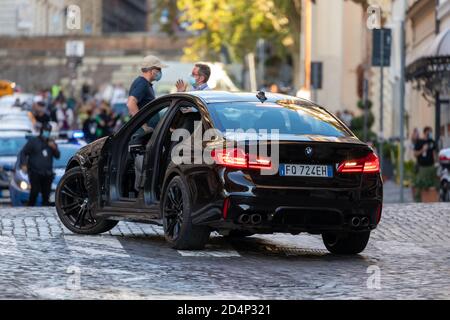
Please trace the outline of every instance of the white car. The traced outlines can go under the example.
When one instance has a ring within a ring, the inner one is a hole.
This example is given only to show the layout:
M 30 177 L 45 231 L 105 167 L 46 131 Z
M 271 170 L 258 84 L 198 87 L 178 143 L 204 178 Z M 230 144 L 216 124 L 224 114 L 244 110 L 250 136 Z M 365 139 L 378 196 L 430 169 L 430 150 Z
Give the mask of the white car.
M 15 120 L 17 121 L 12 121 L 3 123 L 0 127 L 0 132 L 9 131 L 17 131 L 29 133 L 31 134 L 36 132 L 35 131 L 33 124 L 29 121 Z
M 33 94 L 25 93 L 14 93 L 16 94 L 4 96 L 0 98 L 0 109 L 13 107 L 13 106 L 18 98 L 19 99 L 20 105 L 25 107 L 27 109 L 31 108 L 31 107 L 33 103 L 34 96 Z
M 446 148 L 448 149 L 442 149 L 439 153 L 439 162 L 440 166 L 439 170 L 440 180 L 440 195 L 441 201 L 446 202 L 450 202 L 450 148 Z

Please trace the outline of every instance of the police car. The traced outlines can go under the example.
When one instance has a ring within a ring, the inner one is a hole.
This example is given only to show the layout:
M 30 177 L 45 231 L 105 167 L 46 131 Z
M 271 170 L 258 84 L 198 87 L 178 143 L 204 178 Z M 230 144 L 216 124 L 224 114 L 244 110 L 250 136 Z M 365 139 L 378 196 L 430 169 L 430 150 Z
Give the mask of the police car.
M 0 131 L 0 201 L 5 202 L 9 201 L 10 194 L 9 189 L 10 181 L 13 175 L 13 171 L 15 164 L 17 160 L 17 156 L 25 144 L 27 140 L 26 141 L 27 132 L 21 131 Z

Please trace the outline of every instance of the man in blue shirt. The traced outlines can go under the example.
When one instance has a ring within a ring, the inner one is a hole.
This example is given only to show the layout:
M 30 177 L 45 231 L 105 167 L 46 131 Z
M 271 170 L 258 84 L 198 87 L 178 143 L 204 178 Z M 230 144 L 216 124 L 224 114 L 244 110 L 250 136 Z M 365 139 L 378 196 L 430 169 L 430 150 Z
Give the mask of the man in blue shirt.
M 130 88 L 128 101 L 127 104 L 130 116 L 133 116 L 143 107 L 155 99 L 155 93 L 153 87 L 152 82 L 161 80 L 162 74 L 162 68 L 169 67 L 162 63 L 157 57 L 149 55 L 144 58 L 141 66 L 141 70 L 142 74 L 137 78 L 135 79 Z
M 135 79 L 130 88 L 127 106 L 131 117 L 138 113 L 139 110 L 155 99 L 155 93 L 152 84 L 152 82 L 161 80 L 162 74 L 162 68 L 169 67 L 164 64 L 155 56 L 149 55 L 144 58 L 141 65 L 141 75 Z M 131 145 L 139 144 L 144 145 L 148 142 L 150 136 L 159 121 L 159 115 L 153 117 L 139 129 L 137 131 L 132 137 L 129 143 Z M 134 155 L 135 177 L 135 189 L 138 193 L 142 187 L 141 184 L 143 180 L 143 171 L 144 155 Z
M 196 63 L 189 78 L 189 83 L 193 88 L 194 91 L 210 90 L 210 89 L 207 83 L 209 80 L 211 73 L 211 68 L 206 64 Z M 186 92 L 188 84 L 181 79 L 176 82 L 177 92 Z

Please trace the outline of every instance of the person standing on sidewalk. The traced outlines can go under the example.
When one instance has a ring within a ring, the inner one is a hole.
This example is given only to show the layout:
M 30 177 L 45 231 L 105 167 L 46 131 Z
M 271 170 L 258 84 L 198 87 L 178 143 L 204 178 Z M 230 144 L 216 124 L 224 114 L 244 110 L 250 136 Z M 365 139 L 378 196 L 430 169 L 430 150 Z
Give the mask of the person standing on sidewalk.
M 56 144 L 50 137 L 52 128 L 49 123 L 45 123 L 42 127 L 39 136 L 30 138 L 21 151 L 21 168 L 24 172 L 28 172 L 28 175 L 31 186 L 29 201 L 27 206 L 35 206 L 38 195 L 40 192 L 42 195 L 42 206 L 50 206 L 49 199 L 51 190 L 51 186 L 54 177 L 53 172 L 53 158 L 59 159 L 60 153 Z
M 211 73 L 211 68 L 206 64 L 196 63 L 189 78 L 189 83 L 193 88 L 194 92 L 195 91 L 211 90 L 207 83 L 209 80 Z M 181 79 L 177 81 L 176 86 L 178 92 L 186 92 L 187 90 L 188 84 Z
M 416 183 L 421 184 L 426 183 L 432 177 L 436 178 L 437 175 L 435 166 L 437 146 L 435 141 L 433 139 L 433 131 L 431 127 L 425 127 L 423 133 L 424 135 L 422 139 L 417 139 L 414 149 L 414 155 L 417 160 L 418 170 L 416 178 Z M 418 200 L 418 193 L 416 197 Z

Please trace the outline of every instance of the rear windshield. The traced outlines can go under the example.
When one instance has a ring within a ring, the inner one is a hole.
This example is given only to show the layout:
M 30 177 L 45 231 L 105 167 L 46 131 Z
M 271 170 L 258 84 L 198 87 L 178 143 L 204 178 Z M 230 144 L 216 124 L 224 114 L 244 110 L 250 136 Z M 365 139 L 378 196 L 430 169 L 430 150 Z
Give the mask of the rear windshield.
M 240 129 L 246 130 L 253 129 L 257 131 L 262 130 L 273 130 L 278 129 L 280 134 L 305 135 L 317 135 L 337 137 L 350 136 L 350 134 L 334 117 L 323 109 L 313 105 L 301 105 L 295 101 L 287 102 L 267 103 L 249 102 L 213 103 L 208 105 L 208 108 L 215 124 L 216 128 L 223 132 Z

